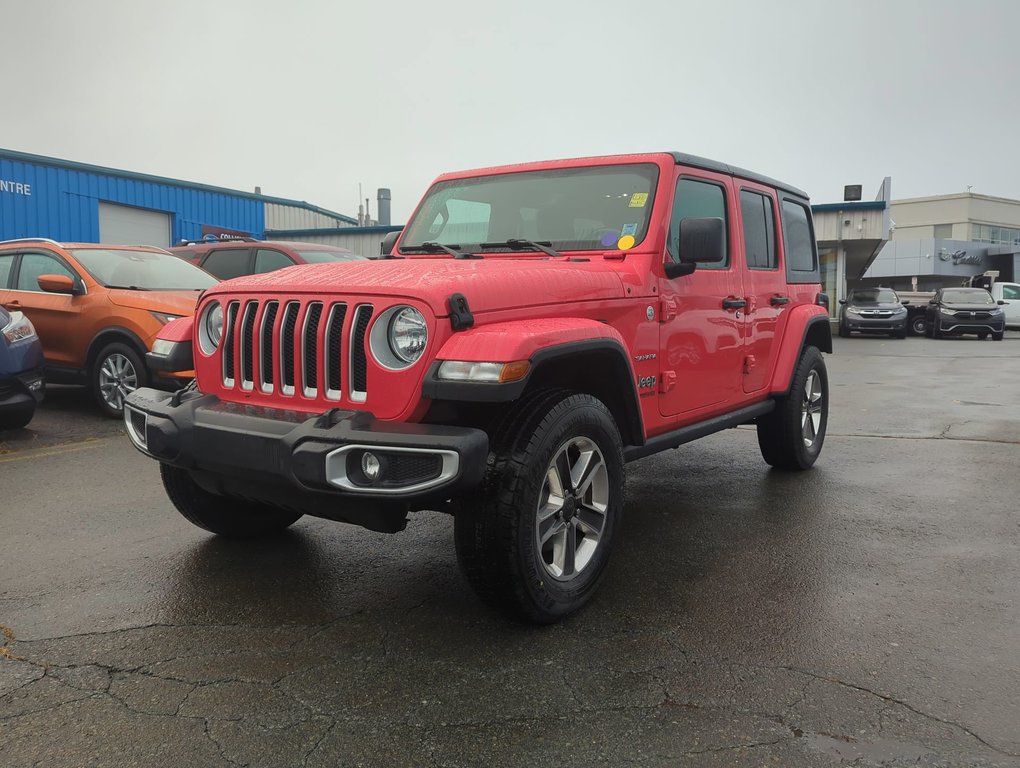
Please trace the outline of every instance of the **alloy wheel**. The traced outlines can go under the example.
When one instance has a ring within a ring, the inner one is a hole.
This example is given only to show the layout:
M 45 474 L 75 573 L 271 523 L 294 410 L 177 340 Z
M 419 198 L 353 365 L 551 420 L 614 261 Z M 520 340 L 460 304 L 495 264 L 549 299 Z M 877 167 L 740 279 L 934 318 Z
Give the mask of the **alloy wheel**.
M 811 370 L 805 382 L 801 410 L 802 435 L 805 446 L 811 448 L 818 436 L 818 432 L 821 425 L 823 402 L 821 379 L 816 370 Z
M 118 411 L 122 410 L 126 396 L 138 387 L 138 375 L 132 362 L 124 355 L 120 353 L 113 353 L 104 360 L 99 371 L 99 390 L 103 401 L 111 408 Z

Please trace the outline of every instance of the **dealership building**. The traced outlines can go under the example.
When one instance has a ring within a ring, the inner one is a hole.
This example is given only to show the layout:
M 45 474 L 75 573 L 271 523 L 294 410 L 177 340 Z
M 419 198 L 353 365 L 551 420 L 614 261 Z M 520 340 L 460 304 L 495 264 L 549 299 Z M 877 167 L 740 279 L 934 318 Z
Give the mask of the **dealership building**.
M 257 189 L 251 193 L 7 150 L 0 148 L 0 240 L 28 237 L 45 237 L 64 242 L 94 242 L 153 245 L 163 247 L 211 236 L 227 236 L 285 240 L 324 239 L 330 234 L 333 241 L 363 255 L 378 255 L 381 238 L 400 227 L 389 226 L 389 190 L 379 189 L 380 222 L 370 219 L 363 211 L 358 219 L 304 202 L 264 195 Z M 297 233 L 320 232 L 318 238 L 304 237 Z

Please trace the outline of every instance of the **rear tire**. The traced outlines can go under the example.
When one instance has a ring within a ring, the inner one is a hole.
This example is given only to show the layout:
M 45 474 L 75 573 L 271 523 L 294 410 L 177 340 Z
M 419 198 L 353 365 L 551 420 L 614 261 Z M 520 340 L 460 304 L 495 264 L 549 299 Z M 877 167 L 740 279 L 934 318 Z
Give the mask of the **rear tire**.
M 90 387 L 97 403 L 103 414 L 111 418 L 122 418 L 124 401 L 129 393 L 148 383 L 148 374 L 142 359 L 132 346 L 122 342 L 114 342 L 103 347 L 93 362 L 89 375 Z
M 168 496 L 181 515 L 198 527 L 219 535 L 232 538 L 252 538 L 267 535 L 284 529 L 299 519 L 303 514 L 279 509 L 272 506 L 244 501 L 211 493 L 198 486 L 185 470 L 161 463 L 160 470 L 164 487 Z
M 909 325 L 912 331 L 916 335 L 927 335 L 925 319 L 924 314 L 918 314 L 909 320 Z
M 510 411 L 492 437 L 486 477 L 478 494 L 461 502 L 455 518 L 455 542 L 459 564 L 471 586 L 484 602 L 512 617 L 540 624 L 554 623 L 582 607 L 592 597 L 604 575 L 623 508 L 624 467 L 621 438 L 611 414 L 602 402 L 588 394 L 573 394 L 563 391 L 546 391 L 527 398 Z
M 828 385 L 826 367 L 821 353 L 816 347 L 808 346 L 804 350 L 792 377 L 789 394 L 777 400 L 775 410 L 757 420 L 757 434 L 760 450 L 766 462 L 777 469 L 794 470 L 806 470 L 814 464 L 821 450 L 826 432 L 828 405 Z

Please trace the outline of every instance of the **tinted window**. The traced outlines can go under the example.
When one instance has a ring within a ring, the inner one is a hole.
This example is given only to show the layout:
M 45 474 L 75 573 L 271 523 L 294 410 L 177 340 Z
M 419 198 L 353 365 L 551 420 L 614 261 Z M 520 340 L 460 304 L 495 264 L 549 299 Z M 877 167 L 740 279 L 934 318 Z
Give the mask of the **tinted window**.
M 42 291 L 37 282 L 37 278 L 42 275 L 66 275 L 73 279 L 77 276 L 60 260 L 52 255 L 40 253 L 27 253 L 22 256 L 16 289 L 27 291 Z
M 14 255 L 12 254 L 8 254 L 4 255 L 0 255 L 0 289 L 8 288 L 8 282 L 13 265 Z
M 813 272 L 817 269 L 815 253 L 815 245 L 807 210 L 804 206 L 791 200 L 784 200 L 782 206 L 782 212 L 785 248 L 788 269 L 792 271 L 805 272 Z
M 259 274 L 269 272 L 295 264 L 291 258 L 279 251 L 267 249 L 257 249 L 255 259 L 255 266 L 254 273 Z
M 249 274 L 249 249 L 243 249 L 224 249 L 211 251 L 205 261 L 201 264 L 202 268 L 221 279 L 228 279 Z
M 775 227 L 773 209 L 771 199 L 764 195 L 743 189 L 740 195 L 747 266 L 754 269 L 776 268 L 777 264 L 775 245 Z
M 692 218 L 719 217 L 724 220 L 724 238 L 728 231 L 724 191 L 722 187 L 713 183 L 682 177 L 677 184 L 670 227 L 670 254 L 674 261 L 678 260 L 679 227 L 682 220 Z M 727 244 L 724 239 L 724 260 L 719 263 L 698 263 L 698 270 L 724 268 L 729 265 L 729 256 Z

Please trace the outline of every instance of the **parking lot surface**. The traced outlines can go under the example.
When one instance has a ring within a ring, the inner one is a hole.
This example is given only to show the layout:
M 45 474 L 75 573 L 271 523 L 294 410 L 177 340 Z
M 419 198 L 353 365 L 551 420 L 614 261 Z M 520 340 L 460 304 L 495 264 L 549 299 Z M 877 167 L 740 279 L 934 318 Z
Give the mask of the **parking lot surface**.
M 649 766 L 1020 765 L 1020 334 L 1008 333 L 1005 341 L 835 338 L 836 354 L 828 356 L 832 401 L 826 446 L 814 470 L 796 475 L 770 471 L 760 457 L 753 428 L 737 428 L 629 466 L 623 532 L 602 591 L 584 611 L 558 626 L 538 628 L 511 623 L 478 603 L 457 571 L 450 518 L 432 513 L 414 515 L 406 531 L 393 537 L 305 517 L 273 542 L 242 543 L 219 540 L 191 526 L 173 510 L 160 485 L 156 464 L 133 450 L 120 425 L 98 416 L 84 391 L 55 388 L 28 430 L 0 433 L 0 765 L 5 766 L 264 766 Z

